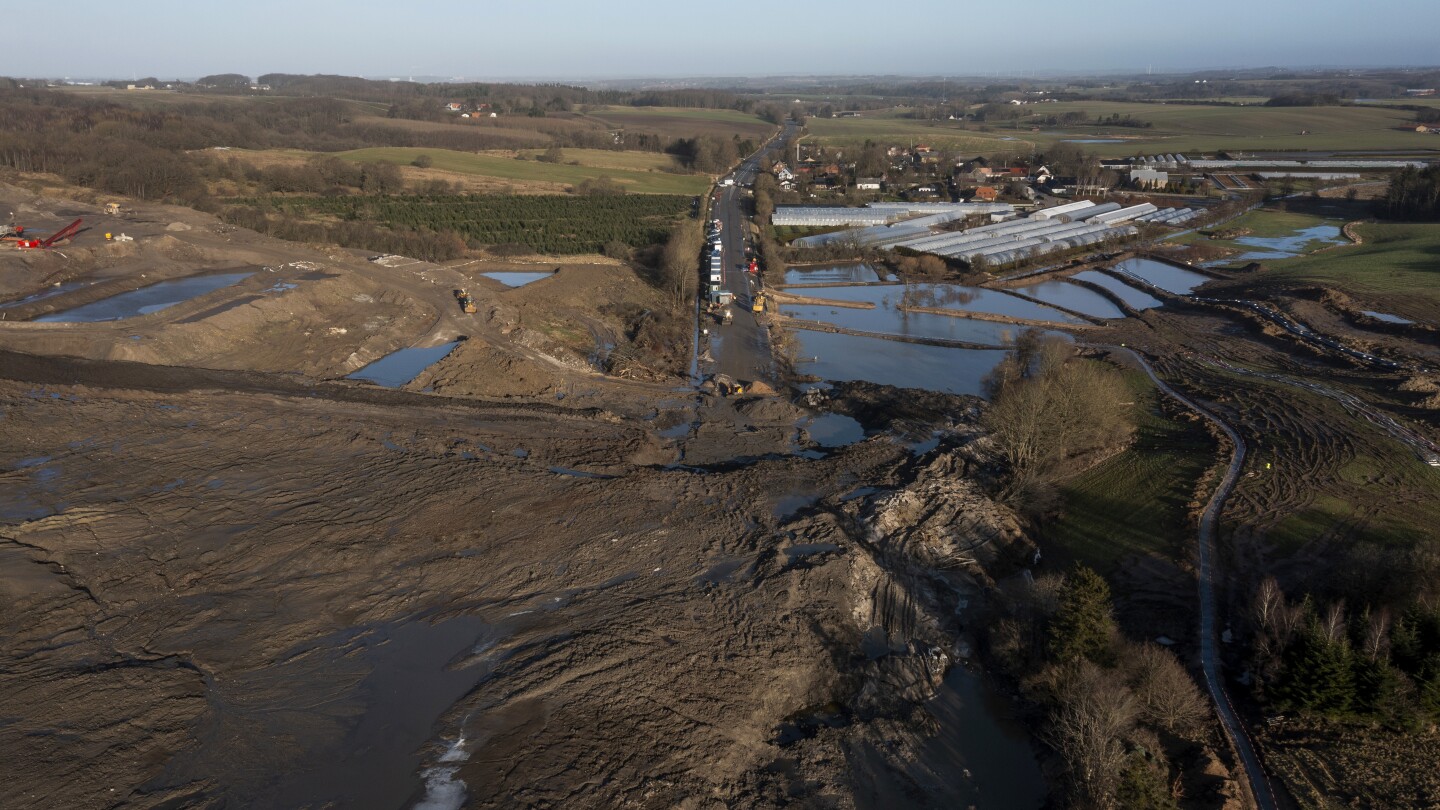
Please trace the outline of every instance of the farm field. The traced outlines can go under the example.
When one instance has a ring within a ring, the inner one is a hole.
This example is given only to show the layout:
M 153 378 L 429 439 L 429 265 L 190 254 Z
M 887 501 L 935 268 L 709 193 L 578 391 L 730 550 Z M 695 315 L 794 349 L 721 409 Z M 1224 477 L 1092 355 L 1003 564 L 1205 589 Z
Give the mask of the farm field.
M 656 168 L 647 169 L 608 167 L 584 164 L 583 158 L 596 159 L 591 153 L 604 150 L 565 150 L 577 154 L 582 165 L 524 160 L 493 153 L 479 154 L 446 150 L 409 147 L 377 147 L 338 153 L 339 158 L 357 162 L 384 162 L 408 167 L 420 154 L 428 155 L 433 162 L 431 169 L 517 181 L 531 181 L 574 185 L 591 179 L 610 177 L 631 193 L 696 195 L 704 193 L 711 183 L 707 176 L 674 174 L 658 170 L 660 165 L 668 165 L 668 157 L 659 154 L 653 157 L 665 159 L 665 164 L 656 163 L 647 152 L 644 157 L 614 158 L 611 162 L 627 161 L 636 166 L 644 165 L 648 159 Z
M 1434 322 L 1440 308 L 1440 224 L 1365 223 L 1355 227 L 1363 240 L 1362 244 L 1345 246 L 1309 256 L 1273 262 L 1265 273 L 1268 279 L 1327 285 L 1378 302 L 1393 302 L 1394 310 Z
M 688 138 L 700 135 L 709 135 L 729 138 L 736 135 L 759 142 L 775 132 L 778 128 L 752 114 L 731 110 L 664 107 L 614 107 L 588 108 L 585 117 L 617 128 L 658 134 L 667 138 Z
M 967 152 L 1023 151 L 1065 141 L 1114 140 L 1110 142 L 1082 143 L 1085 150 L 1107 158 L 1162 151 L 1211 152 L 1222 150 L 1403 150 L 1422 153 L 1440 150 L 1440 136 L 1426 135 L 1403 127 L 1414 119 L 1407 111 L 1362 106 L 1297 108 L 1241 107 L 1129 102 L 1086 101 L 1050 103 L 1024 107 L 1025 116 L 1013 122 L 990 122 L 988 132 L 962 128 L 957 122 L 896 118 L 896 111 L 868 113 L 862 118 L 810 119 L 807 130 L 825 143 L 859 143 L 869 139 L 887 141 L 923 141 L 933 146 Z M 1087 126 L 1062 129 L 1038 124 L 1042 118 L 1077 111 L 1092 117 L 1127 116 L 1154 125 L 1150 128 Z
M 1160 411 L 1157 391 L 1146 376 L 1135 371 L 1126 375 L 1133 398 L 1137 433 L 1133 446 L 1095 467 L 1062 482 L 1059 490 L 1064 503 L 1061 517 L 1047 525 L 1046 538 L 1057 545 L 1061 557 L 1086 564 L 1105 575 L 1113 574 L 1126 558 L 1132 555 L 1155 555 L 1170 559 L 1184 559 L 1193 539 L 1186 512 L 1199 479 L 1214 458 L 1215 444 L 1200 427 L 1173 419 Z
M 469 242 L 486 245 L 523 245 L 539 253 L 562 255 L 597 253 L 609 242 L 618 241 L 637 248 L 665 240 L 672 223 L 690 210 L 690 198 L 683 195 L 581 195 L 419 195 L 372 197 L 291 197 L 260 201 L 240 201 L 277 210 L 288 220 L 337 218 L 340 222 L 372 222 L 394 229 L 424 229 L 457 234 Z
M 862 118 L 812 118 L 805 124 L 808 132 L 822 142 L 829 144 L 860 144 L 867 140 L 894 142 L 923 142 L 932 147 L 967 152 L 1028 151 L 1033 143 L 1032 133 L 986 133 L 962 127 L 957 122 L 887 117 L 882 113 L 866 114 Z
M 1026 109 L 1029 114 L 1047 116 L 1080 111 L 1092 117 L 1127 116 L 1154 125 L 1149 129 L 1093 127 L 1072 128 L 1063 132 L 1015 134 L 1045 143 L 1072 138 L 1117 138 L 1124 142 L 1085 144 L 1087 149 L 1103 156 L 1122 156 L 1151 151 L 1188 151 L 1300 149 L 1311 150 L 1409 150 L 1440 149 L 1431 136 L 1400 128 L 1414 120 L 1412 115 L 1403 111 L 1361 106 L 1337 107 L 1236 107 L 1088 101 L 1052 103 Z M 1029 125 L 1024 117 L 1018 123 L 1019 130 L 1028 131 Z M 1002 132 L 1004 125 L 996 124 L 996 132 Z
M 1343 220 L 1306 213 L 1261 209 L 1248 213 L 1225 225 L 1220 231 L 1226 234 L 1233 234 L 1240 238 L 1252 238 L 1282 240 L 1290 239 L 1285 248 L 1301 253 L 1309 253 L 1319 249 L 1333 246 L 1332 242 L 1318 238 L 1302 243 L 1296 238 L 1303 231 L 1321 226 L 1329 226 L 1337 229 L 1344 226 Z M 1190 232 L 1172 240 L 1176 244 L 1192 244 L 1223 248 L 1240 253 L 1261 252 L 1263 248 L 1230 239 L 1210 238 L 1199 232 Z

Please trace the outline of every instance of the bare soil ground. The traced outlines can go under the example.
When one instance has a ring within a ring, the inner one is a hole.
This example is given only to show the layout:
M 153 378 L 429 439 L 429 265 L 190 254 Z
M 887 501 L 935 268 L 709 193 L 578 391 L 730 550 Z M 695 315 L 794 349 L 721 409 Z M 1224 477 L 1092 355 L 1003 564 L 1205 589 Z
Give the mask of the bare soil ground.
M 277 243 L 180 209 L 145 205 L 108 220 L 93 201 L 0 187 L 0 202 L 40 232 L 82 215 L 92 229 L 56 252 L 0 251 L 0 292 L 10 301 L 80 282 L 58 295 L 0 311 L 0 593 L 0 745 L 8 764 L 0 805 L 61 807 L 400 806 L 427 797 L 451 806 L 690 807 L 856 806 L 863 796 L 882 805 L 956 806 L 1037 788 L 1036 779 L 964 767 L 995 741 L 957 731 L 954 701 L 942 701 L 968 651 L 962 608 L 1033 552 L 1017 518 L 976 486 L 977 432 L 958 428 L 922 459 L 886 436 L 818 455 L 795 428 L 804 408 L 773 399 L 723 400 L 675 386 L 611 380 L 594 372 L 585 353 L 614 329 L 601 303 L 655 303 L 627 267 L 606 263 L 561 265 L 551 278 L 515 290 L 478 276 L 484 269 L 537 269 L 530 263 L 375 263 L 345 251 Z M 104 324 L 35 323 L 27 319 L 168 279 L 243 268 L 254 274 L 238 284 L 153 313 Z M 465 337 L 458 350 L 400 391 L 341 378 L 388 351 Z M 909 419 L 963 426 L 977 414 L 973 400 L 939 396 L 907 404 Z M 451 291 L 464 286 L 477 298 L 477 314 L 460 313 Z M 135 242 L 105 244 L 102 231 L 127 232 Z M 853 408 L 883 412 L 873 391 Z

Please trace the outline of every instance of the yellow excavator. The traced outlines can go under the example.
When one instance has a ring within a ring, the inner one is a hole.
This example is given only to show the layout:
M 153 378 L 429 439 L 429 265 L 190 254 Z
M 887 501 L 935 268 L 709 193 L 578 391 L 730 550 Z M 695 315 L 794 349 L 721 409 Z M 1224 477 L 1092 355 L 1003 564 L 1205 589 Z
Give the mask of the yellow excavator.
M 473 297 L 466 291 L 462 289 L 455 289 L 453 293 L 462 311 L 468 314 L 474 314 L 477 310 Z
M 757 293 L 752 296 L 752 312 L 757 313 L 763 313 L 765 310 L 765 299 L 764 295 L 760 293 Z

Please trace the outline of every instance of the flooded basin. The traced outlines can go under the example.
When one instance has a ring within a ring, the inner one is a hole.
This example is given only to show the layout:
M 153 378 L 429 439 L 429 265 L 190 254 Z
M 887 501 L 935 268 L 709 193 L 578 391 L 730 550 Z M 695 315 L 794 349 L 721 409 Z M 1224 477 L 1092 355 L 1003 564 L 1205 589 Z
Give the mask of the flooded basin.
M 401 349 L 373 362 L 361 369 L 348 375 L 346 379 L 368 380 L 384 387 L 396 388 L 406 385 L 417 377 L 424 369 L 448 355 L 458 344 L 458 340 L 431 347 Z
M 1012 343 L 1027 327 L 1017 325 L 930 313 L 900 311 L 888 306 L 871 309 L 861 309 L 808 305 L 781 305 L 781 313 L 797 319 L 819 322 L 854 330 L 901 336 L 961 341 L 983 345 L 1000 346 Z
M 481 275 L 498 281 L 510 287 L 519 287 L 552 276 L 553 272 L 547 271 L 543 272 L 503 271 L 482 273 Z
M 1240 260 L 1260 260 L 1295 257 L 1331 245 L 1347 243 L 1340 226 L 1323 224 L 1297 231 L 1289 236 L 1277 237 L 1261 237 L 1247 236 L 1234 238 L 1235 243 L 1257 249 L 1237 257 Z
M 828 266 L 788 267 L 784 274 L 784 284 L 810 284 L 876 282 L 883 280 L 882 275 L 868 264 L 857 263 Z
M 1179 295 L 1187 295 L 1203 284 L 1213 280 L 1211 277 L 1150 259 L 1133 258 L 1121 262 L 1114 268 L 1118 271 L 1132 275 L 1160 289 Z
M 1101 318 L 1117 318 L 1124 317 L 1124 313 L 1109 300 L 1099 293 L 1081 286 L 1064 281 L 1055 280 L 1012 289 L 1017 292 L 1024 294 L 1046 303 L 1066 308 L 1083 314 Z
M 1125 283 L 1103 272 L 1092 270 L 1087 270 L 1073 276 L 1074 279 L 1091 283 L 1101 287 L 1111 292 L 1133 309 L 1142 310 L 1161 306 L 1163 302 L 1143 290 Z
M 841 334 L 796 330 L 797 354 L 804 358 L 796 364 L 798 372 L 834 381 L 864 381 L 905 388 L 915 388 L 954 394 L 981 395 L 983 378 L 1008 354 L 1005 349 L 963 349 L 932 346 Z
M 922 307 L 982 313 L 1029 320 L 1037 320 L 1064 323 L 1079 323 L 1083 321 L 1057 310 L 997 291 L 974 287 L 944 284 L 914 284 L 853 287 L 825 287 L 806 289 L 802 293 L 808 297 L 839 301 L 873 303 L 879 308 Z
M 225 287 L 234 285 L 254 274 L 250 271 L 236 273 L 217 274 L 165 281 L 68 310 L 37 317 L 34 322 L 77 323 L 107 322 L 151 314 Z

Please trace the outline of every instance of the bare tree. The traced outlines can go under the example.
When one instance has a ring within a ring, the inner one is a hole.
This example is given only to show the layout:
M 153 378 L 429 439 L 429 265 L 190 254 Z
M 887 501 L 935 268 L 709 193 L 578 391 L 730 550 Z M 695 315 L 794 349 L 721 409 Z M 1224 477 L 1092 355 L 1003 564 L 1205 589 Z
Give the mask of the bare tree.
M 1052 713 L 1046 734 L 1048 742 L 1065 757 L 1076 795 L 1077 806 L 1092 808 L 1111 808 L 1115 806 L 1114 793 L 1125 766 L 1126 757 L 1124 737 L 1132 728 L 1138 713 L 1137 701 L 1128 688 L 1115 682 L 1111 675 L 1088 661 L 1081 661 L 1060 676 L 1061 687 L 1058 706 Z
M 1197 731 L 1209 714 L 1209 703 L 1190 676 L 1172 653 L 1159 645 L 1147 643 L 1133 647 L 1126 663 L 1129 674 L 1129 682 L 1139 704 L 1142 719 L 1146 722 L 1181 736 L 1189 737 Z
M 1371 662 L 1387 660 L 1390 646 L 1390 631 L 1392 623 L 1392 616 L 1388 607 L 1383 607 L 1374 611 L 1367 611 L 1365 631 L 1362 643 L 1362 652 Z

